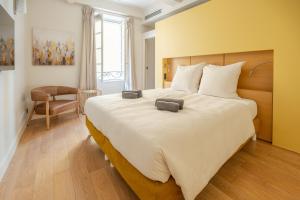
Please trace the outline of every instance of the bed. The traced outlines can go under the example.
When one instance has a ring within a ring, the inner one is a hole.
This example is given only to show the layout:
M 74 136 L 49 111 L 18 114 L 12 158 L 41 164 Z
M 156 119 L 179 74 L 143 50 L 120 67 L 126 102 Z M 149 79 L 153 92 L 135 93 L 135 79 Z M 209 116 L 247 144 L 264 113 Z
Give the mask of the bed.
M 85 108 L 87 116 L 87 125 L 91 134 L 112 163 L 129 185 L 141 199 L 194 199 L 223 164 L 244 144 L 267 124 L 264 118 L 266 107 L 271 105 L 260 102 L 266 102 L 266 95 L 261 95 L 269 91 L 251 90 L 239 88 L 239 95 L 248 97 L 248 99 L 227 99 L 203 95 L 185 93 L 168 89 L 159 89 L 144 91 L 144 97 L 136 100 L 122 100 L 121 95 L 117 94 L 91 98 L 87 102 Z M 185 109 L 176 114 L 168 112 L 157 111 L 154 106 L 155 99 L 160 97 L 181 98 L 185 99 Z

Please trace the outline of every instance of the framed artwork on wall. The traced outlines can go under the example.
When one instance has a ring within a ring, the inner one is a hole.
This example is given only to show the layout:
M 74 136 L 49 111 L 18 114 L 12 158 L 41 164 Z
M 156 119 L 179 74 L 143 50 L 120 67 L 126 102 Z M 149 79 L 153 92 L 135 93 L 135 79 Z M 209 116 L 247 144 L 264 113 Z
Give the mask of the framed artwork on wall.
M 9 27 L 0 25 L 1 32 L 0 33 L 0 65 L 5 66 L 13 66 L 14 64 L 14 41 L 13 32 L 11 35 L 9 28 Z M 4 31 L 7 30 L 6 32 Z
M 14 35 L 14 21 L 1 5 L 0 6 L 0 71 L 5 70 L 14 70 L 15 58 Z
M 32 64 L 35 65 L 74 65 L 75 63 L 75 46 L 74 37 L 72 33 L 67 32 L 63 31 L 58 31 L 45 29 L 33 28 L 32 45 Z

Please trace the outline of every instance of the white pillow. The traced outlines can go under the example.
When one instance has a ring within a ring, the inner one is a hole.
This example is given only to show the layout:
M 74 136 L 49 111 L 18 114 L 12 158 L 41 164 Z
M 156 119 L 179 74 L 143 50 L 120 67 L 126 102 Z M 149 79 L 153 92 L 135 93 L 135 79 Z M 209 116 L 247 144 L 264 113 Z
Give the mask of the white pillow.
M 201 94 L 219 97 L 228 98 L 239 98 L 237 92 L 237 86 L 242 67 L 245 62 L 240 62 L 236 63 L 224 66 L 208 65 L 203 69 L 203 74 L 200 85 L 198 93 Z
M 199 64 L 187 66 L 178 66 L 174 77 L 171 84 L 171 89 L 176 90 L 185 91 L 191 93 L 195 93 L 198 91 L 200 79 L 202 74 L 203 68 L 206 64 L 205 63 L 201 63 Z

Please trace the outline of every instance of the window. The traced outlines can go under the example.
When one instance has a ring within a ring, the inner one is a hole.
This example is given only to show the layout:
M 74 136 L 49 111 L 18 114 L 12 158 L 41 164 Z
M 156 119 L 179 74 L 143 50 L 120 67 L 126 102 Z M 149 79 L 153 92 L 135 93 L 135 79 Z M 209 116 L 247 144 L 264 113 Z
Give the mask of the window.
M 100 17 L 96 18 L 95 27 L 96 53 L 97 73 L 97 77 L 101 82 L 112 81 L 124 81 L 124 18 L 112 16 L 104 14 L 106 15 L 102 15 L 102 21 Z

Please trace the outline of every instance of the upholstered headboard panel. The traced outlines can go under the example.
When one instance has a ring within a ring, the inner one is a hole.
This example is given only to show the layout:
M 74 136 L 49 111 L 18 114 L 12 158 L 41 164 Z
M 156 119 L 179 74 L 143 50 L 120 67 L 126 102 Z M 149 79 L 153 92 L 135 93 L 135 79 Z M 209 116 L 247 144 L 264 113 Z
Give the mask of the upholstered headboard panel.
M 267 141 L 272 142 L 272 138 L 273 98 L 273 50 L 265 50 L 261 51 L 257 51 L 236 53 L 228 53 L 211 55 L 191 56 L 176 58 L 168 58 L 164 59 L 165 66 L 164 73 L 166 73 L 166 80 L 171 82 L 178 65 L 182 66 L 204 62 L 221 66 L 241 61 L 246 61 L 245 65 L 243 66 L 238 85 L 238 92 L 241 97 L 255 100 L 258 107 L 258 113 L 256 121 L 259 121 L 259 127 L 257 130 L 257 134 L 258 138 Z

